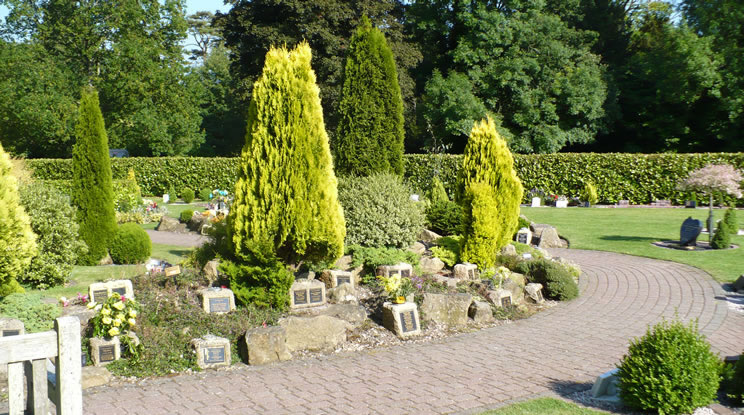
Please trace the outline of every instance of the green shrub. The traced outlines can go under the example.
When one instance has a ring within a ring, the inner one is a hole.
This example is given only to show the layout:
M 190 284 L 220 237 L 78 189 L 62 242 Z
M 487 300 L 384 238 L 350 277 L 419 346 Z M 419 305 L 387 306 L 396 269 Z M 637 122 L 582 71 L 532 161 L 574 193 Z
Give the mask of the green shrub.
M 115 264 L 130 264 L 141 263 L 145 261 L 150 257 L 152 249 L 152 243 L 147 232 L 138 225 L 134 223 L 126 223 L 119 226 L 113 239 L 110 251 L 111 257 Z
M 366 177 L 346 177 L 339 180 L 339 199 L 344 209 L 344 215 L 346 222 L 346 245 L 359 245 L 371 247 L 397 247 L 402 248 L 410 246 L 416 239 L 419 233 L 423 229 L 425 220 L 423 203 L 410 200 L 411 191 L 397 176 L 390 174 L 380 174 Z
M 647 330 L 643 337 L 631 341 L 628 352 L 621 361 L 618 374 L 620 395 L 625 405 L 635 409 L 647 411 L 656 411 L 660 414 L 673 414 L 692 413 L 696 408 L 709 405 L 716 397 L 720 379 L 721 363 L 710 347 L 704 336 L 698 333 L 696 321 L 686 326 L 680 321 L 671 322 L 663 321 Z
M 729 229 L 729 233 L 732 235 L 737 235 L 739 230 L 739 224 L 736 215 L 736 209 L 730 206 L 726 211 L 724 216 L 723 221 Z
M 427 229 L 442 235 L 453 235 L 462 233 L 463 229 L 464 213 L 462 207 L 458 204 L 448 200 L 432 202 L 426 209 L 426 215 Z
M 744 404 L 744 354 L 742 354 L 734 366 L 731 374 L 731 378 L 726 380 L 726 392 L 729 397 L 739 404 Z
M 116 212 L 129 212 L 143 205 L 141 191 L 137 183 L 133 168 L 127 173 L 127 178 L 123 180 L 113 180 L 112 184 L 114 195 L 114 204 Z
M 440 238 L 436 241 L 436 245 L 431 248 L 432 255 L 438 258 L 444 262 L 449 268 L 460 262 L 461 241 L 461 237 L 456 235 L 452 236 L 447 236 Z
M 433 203 L 444 202 L 450 201 L 449 197 L 443 183 L 435 176 L 432 180 L 430 189 L 428 193 L 429 200 Z
M 586 182 L 581 193 L 580 198 L 583 201 L 589 202 L 592 205 L 597 204 L 598 198 L 596 187 L 590 182 Z
M 169 203 L 175 203 L 178 197 L 178 195 L 174 186 L 171 183 L 168 188 L 167 193 L 169 196 Z
M 0 316 L 15 318 L 23 321 L 26 333 L 31 333 L 51 330 L 55 319 L 61 315 L 61 308 L 56 304 L 43 303 L 41 299 L 41 294 L 24 294 L 16 293 L 4 297 L 0 303 Z
M 731 232 L 728 224 L 725 223 L 725 221 L 719 221 L 711 242 L 711 247 L 714 249 L 728 249 L 731 244 Z
M 499 245 L 501 238 L 499 223 L 495 219 L 501 212 L 497 211 L 492 188 L 486 183 L 472 183 L 465 191 L 463 203 L 465 207 L 465 222 L 463 228 L 464 233 L 461 254 L 462 260 L 478 265 L 479 269 L 485 269 L 493 267 L 496 256 L 501 246 Z
M 194 211 L 192 210 L 185 210 L 181 212 L 179 216 L 180 222 L 184 223 L 188 223 L 191 219 L 193 217 Z
M 203 201 L 207 201 L 207 202 L 211 200 L 210 196 L 212 191 L 208 189 L 204 189 L 204 188 L 199 191 L 199 198 Z
M 530 282 L 541 283 L 545 290 L 545 297 L 553 300 L 566 301 L 571 300 L 579 296 L 579 292 L 578 287 L 570 271 L 562 265 L 554 261 L 541 258 L 522 262 L 517 266 L 518 272 L 525 274 Z
M 193 201 L 195 197 L 195 192 L 191 189 L 187 188 L 182 191 L 181 199 L 182 198 L 185 203 L 189 204 Z
M 30 265 L 23 272 L 19 280 L 34 287 L 43 289 L 63 284 L 66 282 L 79 256 L 87 251 L 87 247 L 83 241 L 79 239 L 78 231 L 79 227 L 75 219 L 75 209 L 71 206 L 69 197 L 53 187 L 40 183 L 33 182 L 20 187 L 20 194 L 21 202 L 31 218 L 31 226 L 38 239 L 39 254 L 33 258 Z
M 346 253 L 352 255 L 352 261 L 351 266 L 356 267 L 363 264 L 365 272 L 374 274 L 378 266 L 385 265 L 393 265 L 402 262 L 409 263 L 415 267 L 419 264 L 420 256 L 407 250 L 385 247 L 381 248 L 371 247 L 365 247 L 357 245 L 349 245 L 346 249 Z

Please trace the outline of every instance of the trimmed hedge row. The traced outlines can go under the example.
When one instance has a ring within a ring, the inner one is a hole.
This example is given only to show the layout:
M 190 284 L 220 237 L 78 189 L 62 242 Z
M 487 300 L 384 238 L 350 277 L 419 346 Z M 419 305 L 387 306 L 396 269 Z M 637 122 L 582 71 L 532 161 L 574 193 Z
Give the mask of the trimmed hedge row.
M 634 204 L 651 202 L 655 200 L 666 199 L 680 205 L 688 196 L 676 189 L 677 182 L 690 171 L 710 163 L 727 163 L 744 170 L 744 153 L 658 154 L 598 153 L 557 153 L 559 154 L 514 155 L 516 169 L 526 191 L 525 200 L 530 189 L 536 188 L 548 193 L 570 196 L 578 196 L 588 180 L 596 186 L 600 203 L 615 203 L 619 200 L 628 200 Z M 171 184 L 179 192 L 186 188 L 198 190 L 219 188 L 232 191 L 237 174 L 238 158 L 201 158 L 162 157 L 158 158 L 112 158 L 112 171 L 115 179 L 125 179 L 129 168 L 133 168 L 143 193 L 147 195 L 162 195 Z M 405 176 L 413 188 L 422 192 L 428 189 L 434 176 L 438 176 L 452 196 L 459 167 L 462 161 L 462 155 L 409 154 L 404 156 Z M 26 162 L 33 171 L 36 178 L 44 180 L 69 180 L 71 176 L 71 163 L 69 159 L 31 159 Z M 705 200 L 698 194 L 698 201 L 704 204 Z M 727 196 L 724 200 L 729 203 L 734 200 Z

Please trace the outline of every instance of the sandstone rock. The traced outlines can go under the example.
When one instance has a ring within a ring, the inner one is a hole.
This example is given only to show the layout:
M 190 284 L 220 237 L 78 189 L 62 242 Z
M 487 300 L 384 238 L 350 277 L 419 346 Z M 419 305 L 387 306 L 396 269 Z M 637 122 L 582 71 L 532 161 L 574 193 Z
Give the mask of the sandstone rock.
M 427 321 L 431 321 L 453 327 L 466 325 L 468 321 L 468 312 L 472 299 L 472 295 L 463 293 L 453 294 L 441 294 L 425 293 L 423 299 L 421 309 L 422 313 Z
M 484 324 L 491 323 L 495 321 L 491 307 L 491 306 L 488 302 L 480 301 L 474 301 L 470 306 L 468 312 L 468 316 L 475 322 L 479 324 Z
M 525 286 L 525 291 L 527 294 L 529 299 L 531 299 L 533 303 L 539 304 L 543 303 L 544 299 L 541 291 L 543 287 L 542 284 L 536 283 L 530 283 Z
M 337 260 L 333 267 L 335 269 L 344 270 L 348 270 L 351 268 L 351 264 L 353 259 L 351 255 L 345 255 L 343 256 Z
M 182 233 L 187 233 L 188 231 L 186 225 L 181 223 L 178 219 L 174 218 L 164 215 L 161 219 L 158 225 L 155 229 L 157 231 L 162 231 Z
M 291 359 L 291 354 L 287 347 L 287 333 L 285 328 L 278 326 L 262 327 L 247 330 L 245 334 L 245 357 L 250 365 L 259 365 L 281 361 L 285 361 Z
M 296 315 L 301 317 L 320 316 L 328 316 L 342 320 L 347 323 L 348 323 L 347 328 L 354 329 L 362 325 L 367 318 L 367 313 L 364 306 L 352 304 L 330 304 L 327 306 L 302 310 L 301 312 L 296 313 Z
M 509 278 L 504 280 L 501 288 L 510 292 L 511 294 L 511 300 L 514 305 L 521 304 L 524 298 L 524 285 L 517 282 Z
M 477 265 L 468 263 L 464 263 L 462 264 L 456 264 L 454 267 L 454 276 L 456 279 L 467 280 L 474 280 L 478 279 L 479 275 Z
M 330 302 L 338 304 L 358 304 L 358 299 L 356 296 L 356 291 L 350 283 L 344 283 L 334 288 L 327 289 L 328 298 Z
M 419 242 L 414 242 L 411 246 L 407 248 L 407 250 L 414 253 L 419 255 L 423 255 L 426 251 L 426 247 L 423 243 Z
M 514 272 L 511 272 L 509 276 L 509 280 L 510 279 L 522 287 L 526 286 L 526 277 L 522 274 Z
M 441 238 L 441 236 L 429 230 L 424 229 L 419 233 L 418 238 L 418 240 L 424 243 L 432 243 Z
M 279 325 L 286 329 L 287 337 L 287 347 L 290 352 L 302 350 L 319 351 L 327 351 L 332 350 L 341 343 L 346 341 L 346 331 L 350 324 L 338 318 L 325 315 L 310 317 L 305 317 L 291 316 L 280 319 Z
M 209 223 L 209 217 L 202 214 L 198 212 L 194 212 L 193 216 L 192 216 L 187 225 L 188 229 L 197 232 L 201 232 L 204 225 Z
M 113 263 L 113 261 L 110 255 L 108 254 L 103 258 L 99 261 L 98 265 L 112 265 Z
M 509 244 L 504 247 L 503 247 L 501 251 L 501 255 L 508 256 L 518 256 L 515 246 L 511 244 Z
M 435 279 L 434 280 L 442 284 L 445 284 L 447 287 L 454 288 L 456 287 L 458 282 L 463 281 L 458 279 L 450 277 L 437 274 L 431 276 Z
M 112 377 L 111 373 L 104 367 L 90 366 L 86 366 L 82 368 L 82 389 L 87 389 L 93 387 L 105 385 L 111 381 Z
M 420 260 L 420 266 L 423 273 L 428 274 L 435 274 L 441 271 L 445 266 L 444 262 L 440 259 L 435 257 L 422 257 Z
M 219 260 L 215 259 L 206 263 L 203 269 L 205 276 L 210 283 L 210 284 L 217 280 L 219 276 L 218 265 L 219 267 Z
M 533 244 L 540 248 L 558 248 L 562 247 L 562 243 L 559 237 L 557 230 L 552 226 L 545 224 L 532 224 L 531 229 L 533 232 Z

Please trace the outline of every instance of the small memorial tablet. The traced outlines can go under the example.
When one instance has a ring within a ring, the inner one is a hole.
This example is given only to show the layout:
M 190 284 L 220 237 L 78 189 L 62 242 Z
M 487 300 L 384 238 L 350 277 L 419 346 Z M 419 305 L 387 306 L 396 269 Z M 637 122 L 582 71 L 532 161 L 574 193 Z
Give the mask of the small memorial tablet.
M 115 345 L 108 345 L 99 347 L 99 362 L 111 362 L 115 360 Z
M 519 233 L 517 236 L 517 242 L 524 244 L 528 244 L 527 236 L 529 236 L 525 233 Z
M 411 271 L 407 269 L 405 269 L 401 271 L 401 276 L 407 278 L 409 278 L 411 273 Z
M 204 349 L 204 363 L 209 364 L 221 363 L 225 362 L 225 347 L 209 347 Z
M 97 290 L 93 291 L 93 298 L 90 300 L 97 302 L 101 302 L 105 301 L 108 297 L 108 291 L 107 289 L 103 289 L 101 290 Z
M 507 308 L 511 306 L 512 305 L 511 298 L 512 297 L 507 296 L 501 298 L 501 305 L 503 308 Z
M 294 291 L 294 304 L 297 305 L 301 305 L 308 304 L 307 294 L 307 290 L 301 289 L 303 290 L 298 290 Z
M 323 302 L 322 293 L 323 295 L 323 290 L 319 288 L 315 289 L 311 289 L 309 290 L 310 296 L 310 303 L 319 303 Z
M 217 298 L 209 298 L 209 313 L 226 313 L 230 311 L 230 299 L 227 297 L 221 297 Z
M 410 310 L 405 312 L 400 313 L 401 331 L 404 333 L 415 331 L 417 327 L 414 311 Z
M 336 284 L 337 286 L 342 284 L 345 283 L 351 283 L 351 277 L 348 275 L 339 275 L 337 276 L 336 277 Z
M 15 336 L 20 335 L 20 330 L 3 330 L 2 335 L 4 337 Z
M 113 288 L 112 291 L 113 292 L 123 296 L 126 295 L 126 287 L 122 287 Z
M 231 356 L 230 341 L 227 339 L 208 334 L 201 338 L 197 339 L 192 339 L 191 344 L 196 352 L 197 362 L 197 366 L 203 369 L 221 366 L 229 366 L 231 362 Z
M 178 275 L 181 273 L 180 266 L 171 266 L 173 267 L 169 267 L 165 268 L 164 272 L 166 277 L 168 277 Z
M 290 309 L 309 308 L 322 306 L 326 304 L 326 286 L 323 281 L 314 279 L 296 279 L 289 290 Z

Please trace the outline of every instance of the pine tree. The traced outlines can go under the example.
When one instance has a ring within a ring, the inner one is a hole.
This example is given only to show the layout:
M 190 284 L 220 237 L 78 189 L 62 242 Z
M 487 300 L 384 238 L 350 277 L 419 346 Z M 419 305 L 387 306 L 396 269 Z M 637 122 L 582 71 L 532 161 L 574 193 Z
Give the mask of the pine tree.
M 72 201 L 77 210 L 77 218 L 80 225 L 79 233 L 81 238 L 88 246 L 89 252 L 80 258 L 80 264 L 94 265 L 108 254 L 109 245 L 117 229 L 115 216 L 111 169 L 107 136 L 101 111 L 97 91 L 90 87 L 83 89 L 80 106 L 78 122 L 76 126 L 76 142 L 73 148 L 73 170 Z
M 501 237 L 502 225 L 498 219 L 499 212 L 494 197 L 494 191 L 488 184 L 481 182 L 469 184 L 465 192 L 465 219 L 463 244 L 460 255 L 461 260 L 476 264 L 481 269 L 493 268 Z
M 315 75 L 311 68 L 311 49 L 303 42 L 291 51 L 284 48 L 272 48 L 267 54 L 263 73 L 254 85 L 248 113 L 246 142 L 241 154 L 239 176 L 235 186 L 235 197 L 228 220 L 228 230 L 233 258 L 223 268 L 232 277 L 233 287 L 240 301 L 263 303 L 283 308 L 288 300 L 288 292 L 293 278 L 285 266 L 295 267 L 304 262 L 334 261 L 342 255 L 345 227 L 342 210 L 337 198 L 337 188 Z
M 338 112 L 339 122 L 334 143 L 334 163 L 339 173 L 367 176 L 379 172 L 389 172 L 400 175 L 403 173 L 404 131 L 403 106 L 396 67 L 393 55 L 382 32 L 378 29 L 371 26 L 369 19 L 364 17 L 360 26 L 350 40 L 349 50 L 344 72 L 344 80 Z
M 37 254 L 36 236 L 33 232 L 30 223 L 30 218 L 21 205 L 16 177 L 11 174 L 12 166 L 9 157 L 0 144 L 0 297 L 24 291 L 16 279 L 31 262 L 32 258 Z
M 498 250 L 508 244 L 518 225 L 519 208 L 523 193 L 523 188 L 514 168 L 513 158 L 505 142 L 497 132 L 493 120 L 490 117 L 474 124 L 464 153 L 463 164 L 458 177 L 457 199 L 466 212 L 466 231 L 464 237 L 464 246 L 475 244 L 484 244 L 489 251 L 493 249 L 491 256 L 495 256 Z M 474 233 L 475 224 L 486 224 L 491 229 L 487 232 Z M 494 206 L 486 208 L 482 206 L 483 200 Z M 485 191 L 481 186 L 487 186 L 491 191 Z M 484 247 L 476 250 L 483 253 Z M 490 261 L 481 259 L 484 264 Z M 469 248 L 472 253 L 476 248 Z M 472 203 L 478 202 L 477 206 Z

